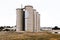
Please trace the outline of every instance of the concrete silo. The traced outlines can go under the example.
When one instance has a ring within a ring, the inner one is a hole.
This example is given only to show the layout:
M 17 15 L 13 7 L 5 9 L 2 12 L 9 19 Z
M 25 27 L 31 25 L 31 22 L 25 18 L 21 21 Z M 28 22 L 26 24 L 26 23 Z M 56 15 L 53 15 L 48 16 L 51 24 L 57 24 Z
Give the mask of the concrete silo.
M 38 32 L 40 32 L 40 14 L 38 14 Z
M 33 32 L 33 7 L 29 5 L 27 5 L 26 7 L 25 5 L 25 10 L 26 10 L 29 16 L 26 18 L 24 19 L 26 19 L 25 22 L 26 23 L 27 22 L 28 23 L 24 26 L 27 28 L 26 31 L 31 32 Z M 27 20 L 28 21 L 26 21 L 26 20 Z
M 40 30 L 40 15 L 37 11 L 37 32 L 41 31 Z
M 33 14 L 34 18 L 33 17 L 34 21 L 34 27 L 33 25 L 34 29 L 33 29 L 35 33 L 37 31 L 36 27 L 37 29 L 37 17 L 36 19 L 37 15 L 35 8 L 34 10 L 34 16 Z
M 16 32 L 24 31 L 23 30 L 23 10 L 19 8 L 17 8 L 16 11 L 16 16 L 17 14 L 16 19 Z

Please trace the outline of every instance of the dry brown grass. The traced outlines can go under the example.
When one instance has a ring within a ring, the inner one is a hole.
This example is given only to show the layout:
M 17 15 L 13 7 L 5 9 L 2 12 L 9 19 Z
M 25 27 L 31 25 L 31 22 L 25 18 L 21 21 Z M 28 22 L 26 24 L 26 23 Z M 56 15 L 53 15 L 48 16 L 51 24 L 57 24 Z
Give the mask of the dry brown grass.
M 22 33 L 12 32 L 0 32 L 0 40 L 60 40 L 60 35 L 53 34 L 46 32 L 33 33 L 31 32 L 32 33 L 26 32 Z

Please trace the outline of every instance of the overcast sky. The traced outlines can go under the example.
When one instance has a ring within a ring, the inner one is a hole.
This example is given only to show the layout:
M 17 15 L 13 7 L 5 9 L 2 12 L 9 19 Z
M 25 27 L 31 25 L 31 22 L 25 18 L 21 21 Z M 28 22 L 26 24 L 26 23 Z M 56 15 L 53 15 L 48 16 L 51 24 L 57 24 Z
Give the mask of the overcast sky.
M 52 27 L 56 26 L 60 26 L 60 0 L 0 0 L 0 26 L 7 26 L 8 25 L 12 26 L 16 25 L 16 8 L 21 8 L 21 3 L 23 8 L 25 5 L 32 5 L 34 8 L 35 9 L 38 11 L 41 16 L 40 15 L 41 21 L 40 19 L 41 25 L 40 23 L 41 27 L 48 26 L 46 27 L 54 26 Z

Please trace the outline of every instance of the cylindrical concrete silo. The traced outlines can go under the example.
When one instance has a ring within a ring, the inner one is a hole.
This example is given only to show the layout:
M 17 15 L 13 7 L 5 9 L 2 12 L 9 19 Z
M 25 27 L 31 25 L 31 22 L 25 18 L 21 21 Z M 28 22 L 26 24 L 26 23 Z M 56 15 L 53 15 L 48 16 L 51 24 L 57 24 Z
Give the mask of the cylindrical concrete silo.
M 16 11 L 17 16 L 16 17 L 16 32 L 19 32 L 23 30 L 23 10 L 19 8 L 17 8 Z
M 38 32 L 40 32 L 40 14 L 38 14 Z
M 40 15 L 37 11 L 37 32 L 41 31 L 40 30 Z
M 27 14 L 27 16 L 25 16 L 25 28 L 26 30 L 24 31 L 33 32 L 33 7 L 29 5 L 28 5 L 26 6 L 25 7 L 25 14 Z M 27 17 L 27 18 L 26 19 L 26 17 Z
M 38 31 L 36 30 L 37 24 L 37 20 L 36 16 L 37 14 L 35 8 L 34 10 L 34 16 L 33 14 L 34 18 L 33 17 L 34 21 L 34 27 L 33 25 L 34 29 L 33 28 L 34 32 Z

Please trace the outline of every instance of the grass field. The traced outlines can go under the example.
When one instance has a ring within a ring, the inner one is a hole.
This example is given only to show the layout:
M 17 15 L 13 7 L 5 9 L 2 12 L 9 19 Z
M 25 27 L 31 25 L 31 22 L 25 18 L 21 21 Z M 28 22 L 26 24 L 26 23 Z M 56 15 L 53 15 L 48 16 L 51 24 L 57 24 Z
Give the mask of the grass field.
M 0 40 L 60 40 L 60 35 L 56 34 L 52 34 L 47 32 L 43 32 L 35 33 L 31 33 L 27 32 L 23 33 L 11 32 L 0 32 Z

